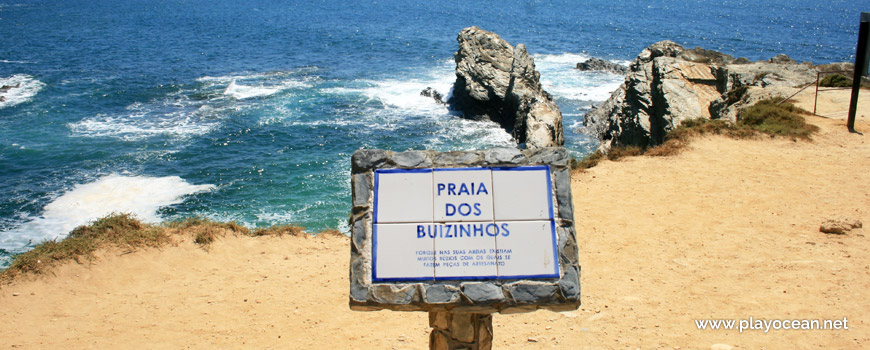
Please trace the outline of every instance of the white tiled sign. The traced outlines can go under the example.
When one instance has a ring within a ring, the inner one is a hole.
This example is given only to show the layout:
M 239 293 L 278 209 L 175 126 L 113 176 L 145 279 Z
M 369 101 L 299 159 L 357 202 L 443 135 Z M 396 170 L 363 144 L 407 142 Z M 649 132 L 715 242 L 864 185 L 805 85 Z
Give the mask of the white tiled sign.
M 496 243 L 499 266 L 499 279 L 542 277 L 558 277 L 557 256 L 555 241 L 554 225 L 552 221 L 513 221 L 511 222 L 495 222 L 499 225 L 504 225 L 510 234 L 500 235 L 496 238 Z
M 375 179 L 375 223 L 420 222 L 432 222 L 432 169 L 415 169 L 402 171 L 396 170 L 377 171 Z
M 434 264 L 435 260 L 434 239 L 427 236 L 418 237 L 418 224 L 374 224 L 374 236 L 373 244 L 374 248 L 373 280 L 403 279 L 408 280 L 434 279 Z
M 433 176 L 434 210 L 434 221 L 493 221 L 492 171 L 488 169 L 451 169 L 435 169 Z
M 550 196 L 550 190 L 549 171 L 540 167 L 520 167 L 516 168 L 498 168 L 492 170 L 493 187 L 510 190 L 497 191 L 494 195 L 494 220 L 547 220 L 552 218 L 552 200 Z
M 452 279 L 482 278 L 496 279 L 498 274 L 497 263 L 494 254 L 498 229 L 493 222 L 454 222 L 445 224 L 435 224 L 442 227 L 441 234 L 435 237 L 436 262 L 435 273 L 436 279 Z
M 526 166 L 509 168 L 380 169 L 375 171 L 373 280 L 377 281 L 536 278 L 559 278 L 549 166 Z

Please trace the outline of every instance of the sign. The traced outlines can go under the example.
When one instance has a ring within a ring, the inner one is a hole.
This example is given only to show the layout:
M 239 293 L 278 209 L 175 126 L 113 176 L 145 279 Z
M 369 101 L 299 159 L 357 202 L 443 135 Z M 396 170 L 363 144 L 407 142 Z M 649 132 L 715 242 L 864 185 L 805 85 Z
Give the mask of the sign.
M 556 232 L 553 210 L 553 198 L 550 167 L 546 165 L 533 166 L 460 168 L 376 169 L 374 174 L 372 277 L 373 282 L 402 281 L 487 280 L 551 278 L 560 278 Z

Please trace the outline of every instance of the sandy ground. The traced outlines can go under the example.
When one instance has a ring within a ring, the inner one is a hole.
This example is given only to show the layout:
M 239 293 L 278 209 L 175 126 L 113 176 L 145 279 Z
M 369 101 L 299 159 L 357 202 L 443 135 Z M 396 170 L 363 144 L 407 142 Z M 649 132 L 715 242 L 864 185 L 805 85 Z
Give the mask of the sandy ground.
M 718 137 L 697 140 L 682 155 L 666 158 L 637 157 L 617 162 L 606 162 L 586 172 L 574 174 L 573 187 L 582 272 L 582 307 L 577 311 L 557 313 L 547 311 L 494 317 L 495 348 L 636 349 L 702 349 L 734 347 L 740 349 L 870 349 L 870 240 L 865 227 L 841 236 L 819 233 L 819 225 L 825 218 L 843 216 L 870 223 L 870 125 L 860 119 L 857 128 L 864 135 L 847 133 L 842 120 L 810 117 L 822 130 L 813 143 L 783 139 L 739 141 Z M 228 237 L 217 241 L 207 253 L 187 240 L 159 250 L 103 252 L 94 263 L 62 265 L 53 275 L 25 278 L 0 289 L 0 349 L 124 349 L 305 348 L 420 349 L 428 347 L 427 314 L 416 312 L 353 312 L 347 308 L 349 240 L 343 236 L 273 238 Z M 750 319 L 847 319 L 848 330 L 698 330 L 695 319 Z
M 830 88 L 820 87 L 817 91 L 814 86 L 810 86 L 796 95 L 793 99 L 797 102 L 796 105 L 810 112 L 815 110 L 815 114 L 826 118 L 843 119 L 847 118 L 851 100 L 851 88 Z M 866 89 L 859 89 L 858 106 L 856 110 L 856 121 L 870 122 L 870 90 Z

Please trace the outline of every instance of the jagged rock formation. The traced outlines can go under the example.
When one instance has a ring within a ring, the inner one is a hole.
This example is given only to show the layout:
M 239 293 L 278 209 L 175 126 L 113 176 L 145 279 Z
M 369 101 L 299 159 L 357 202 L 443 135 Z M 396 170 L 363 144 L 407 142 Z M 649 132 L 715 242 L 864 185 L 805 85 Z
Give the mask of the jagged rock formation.
M 441 104 L 446 104 L 441 93 L 438 92 L 438 91 L 431 87 L 427 87 L 427 88 L 421 91 L 420 94 L 422 96 L 432 98 L 436 103 Z
M 597 135 L 602 144 L 599 149 L 605 152 L 614 146 L 633 145 L 644 147 L 662 143 L 666 133 L 678 126 L 685 120 L 699 118 L 715 119 L 720 118 L 736 121 L 737 111 L 761 99 L 776 96 L 787 97 L 793 88 L 815 80 L 816 70 L 810 65 L 798 64 L 786 57 L 778 56 L 770 61 L 787 63 L 750 62 L 744 58 L 736 59 L 728 55 L 699 48 L 687 50 L 672 41 L 663 41 L 646 48 L 632 63 L 624 82 L 603 105 L 587 113 L 584 121 L 586 132 Z
M 498 123 L 509 132 L 519 144 L 524 144 L 529 148 L 558 146 L 563 145 L 562 116 L 560 111 L 549 94 L 541 88 L 540 73 L 535 70 L 534 62 L 522 43 L 514 47 L 494 33 L 475 27 L 470 27 L 462 30 L 458 36 L 459 49 L 454 56 L 456 64 L 456 79 L 453 89 L 453 95 L 449 102 L 454 110 L 461 111 L 465 118 L 480 120 L 491 120 Z
M 622 75 L 626 74 L 628 72 L 628 68 L 622 65 L 599 59 L 594 57 L 587 60 L 576 65 L 576 69 L 583 71 L 600 71 L 609 72 Z

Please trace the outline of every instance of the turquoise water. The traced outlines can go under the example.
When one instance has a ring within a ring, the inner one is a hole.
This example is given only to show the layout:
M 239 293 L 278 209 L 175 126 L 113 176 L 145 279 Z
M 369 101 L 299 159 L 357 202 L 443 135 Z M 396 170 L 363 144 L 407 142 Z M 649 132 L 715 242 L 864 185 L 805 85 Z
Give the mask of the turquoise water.
M 575 131 L 589 107 L 606 99 L 623 78 L 605 73 L 582 73 L 571 67 L 591 56 L 625 63 L 654 41 L 669 39 L 689 47 L 699 46 L 753 59 L 766 59 L 783 52 L 797 60 L 821 63 L 852 60 L 862 1 L 586 1 L 461 2 L 455 1 L 288 2 L 284 1 L 0 1 L 0 85 L 12 86 L 0 104 L 0 267 L 8 263 L 10 255 L 25 251 L 43 240 L 64 237 L 70 229 L 113 211 L 131 212 L 148 221 L 172 220 L 197 215 L 219 220 L 234 220 L 252 227 L 295 222 L 313 232 L 330 228 L 345 230 L 350 207 L 349 157 L 358 148 L 454 150 L 512 145 L 509 136 L 494 124 L 461 120 L 418 92 L 429 86 L 447 95 L 454 78 L 452 57 L 458 31 L 471 24 L 496 32 L 513 44 L 524 43 L 535 58 L 545 89 L 554 95 L 565 117 L 566 147 L 579 156 L 595 148 L 594 140 Z

